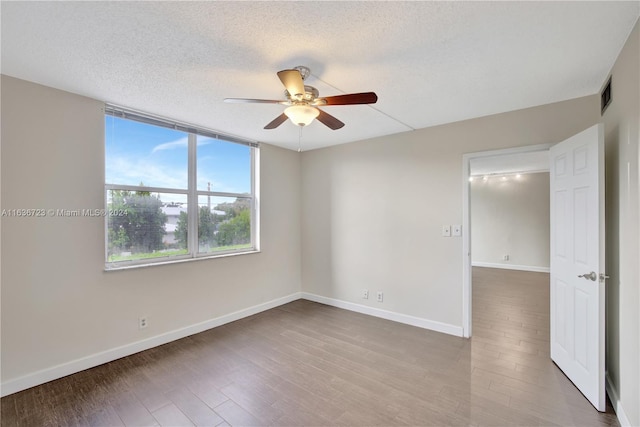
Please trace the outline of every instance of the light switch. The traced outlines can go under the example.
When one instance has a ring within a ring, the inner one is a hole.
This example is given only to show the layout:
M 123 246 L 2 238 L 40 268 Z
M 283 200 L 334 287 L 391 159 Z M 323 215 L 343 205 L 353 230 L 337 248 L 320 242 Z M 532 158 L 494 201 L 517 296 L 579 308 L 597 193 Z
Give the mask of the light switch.
M 461 225 L 453 225 L 452 228 L 452 235 L 455 236 L 461 236 Z
M 451 226 L 447 225 L 444 225 L 442 228 L 442 236 L 446 237 L 450 237 L 451 235 Z

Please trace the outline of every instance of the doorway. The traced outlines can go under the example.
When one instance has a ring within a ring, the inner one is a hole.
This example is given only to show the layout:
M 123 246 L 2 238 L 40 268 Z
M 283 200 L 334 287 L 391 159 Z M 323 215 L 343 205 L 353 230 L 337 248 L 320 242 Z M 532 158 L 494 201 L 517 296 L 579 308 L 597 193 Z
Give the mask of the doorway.
M 526 170 L 530 172 L 543 172 L 549 170 L 548 151 L 552 144 L 539 145 L 472 153 L 463 155 L 463 248 L 463 336 L 469 338 L 472 334 L 472 244 L 471 197 L 471 180 L 479 179 L 488 181 L 496 178 L 500 180 L 504 177 L 506 182 L 508 176 L 512 176 L 515 180 L 518 173 Z M 511 254 L 502 254 L 503 258 L 509 258 Z

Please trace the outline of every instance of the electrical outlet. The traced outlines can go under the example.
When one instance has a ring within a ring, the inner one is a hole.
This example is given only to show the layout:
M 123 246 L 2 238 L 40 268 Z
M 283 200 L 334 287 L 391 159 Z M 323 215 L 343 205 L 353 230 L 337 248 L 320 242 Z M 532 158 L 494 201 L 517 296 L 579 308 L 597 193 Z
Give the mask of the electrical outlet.
M 507 261 L 509 260 L 509 256 L 510 255 L 506 254 L 504 255 L 503 256 L 503 261 Z
M 377 294 L 377 302 L 383 302 L 383 293 L 382 291 L 378 291 Z
M 362 291 L 362 298 L 364 299 L 368 299 L 369 297 L 369 291 L 365 289 L 365 290 Z
M 139 317 L 139 329 L 142 329 L 147 328 L 148 324 L 148 320 L 147 317 Z

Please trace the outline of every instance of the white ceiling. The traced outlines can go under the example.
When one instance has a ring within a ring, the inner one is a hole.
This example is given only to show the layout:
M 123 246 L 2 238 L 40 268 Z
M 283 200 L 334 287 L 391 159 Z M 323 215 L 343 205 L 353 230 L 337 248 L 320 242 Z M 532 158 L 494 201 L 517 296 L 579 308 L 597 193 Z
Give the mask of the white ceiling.
M 300 134 L 304 150 L 411 130 L 594 94 L 598 92 L 640 13 L 639 2 L 165 2 L 1 2 L 2 73 L 158 115 L 192 123 L 237 136 L 294 149 L 298 147 L 299 128 L 288 122 L 272 131 L 261 129 L 284 110 L 280 105 L 222 103 L 225 97 L 283 99 L 283 88 L 275 72 L 303 64 L 313 71 L 306 83 L 318 88 L 321 96 L 375 90 L 380 100 L 373 106 L 332 106 L 325 109 L 347 124 L 336 132 L 315 121 Z

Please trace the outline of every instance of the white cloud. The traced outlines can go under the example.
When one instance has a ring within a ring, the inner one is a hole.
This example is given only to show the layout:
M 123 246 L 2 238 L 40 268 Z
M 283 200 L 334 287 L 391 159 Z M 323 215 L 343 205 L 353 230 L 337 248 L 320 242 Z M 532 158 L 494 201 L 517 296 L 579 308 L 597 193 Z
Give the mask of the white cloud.
M 143 159 L 132 161 L 124 157 L 112 157 L 107 159 L 107 183 L 119 184 L 136 185 L 142 182 L 147 186 L 170 188 L 186 188 L 187 182 L 187 178 L 186 163 L 183 168 L 164 165 L 158 165 Z
M 152 149 L 152 153 L 154 153 L 158 151 L 169 150 L 177 148 L 187 147 L 188 141 L 188 137 L 184 137 L 174 141 L 160 144 L 156 146 Z
M 184 137 L 177 140 L 170 142 L 160 144 L 156 146 L 152 149 L 152 153 L 159 152 L 157 151 L 171 150 L 176 148 L 180 148 L 187 147 L 188 143 L 188 137 Z M 211 144 L 214 140 L 211 138 L 198 138 L 197 145 L 200 146 Z

